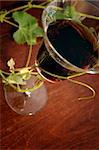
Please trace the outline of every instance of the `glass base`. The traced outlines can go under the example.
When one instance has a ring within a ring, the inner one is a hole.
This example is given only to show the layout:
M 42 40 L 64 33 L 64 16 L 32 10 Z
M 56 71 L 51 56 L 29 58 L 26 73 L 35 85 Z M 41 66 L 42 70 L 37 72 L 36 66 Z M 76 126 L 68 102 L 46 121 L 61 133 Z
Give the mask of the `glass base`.
M 45 86 L 43 84 L 42 86 L 33 92 L 29 92 L 23 93 L 15 91 L 14 89 L 9 86 L 5 86 L 4 89 L 6 101 L 8 105 L 9 105 L 12 110 L 19 114 L 26 115 L 33 115 L 37 112 L 42 108 L 43 108 L 47 101 L 47 91 Z M 28 86 L 30 87 L 30 83 L 32 87 L 33 86 L 33 82 L 35 82 L 35 78 L 37 77 L 32 77 L 29 81 L 27 85 Z

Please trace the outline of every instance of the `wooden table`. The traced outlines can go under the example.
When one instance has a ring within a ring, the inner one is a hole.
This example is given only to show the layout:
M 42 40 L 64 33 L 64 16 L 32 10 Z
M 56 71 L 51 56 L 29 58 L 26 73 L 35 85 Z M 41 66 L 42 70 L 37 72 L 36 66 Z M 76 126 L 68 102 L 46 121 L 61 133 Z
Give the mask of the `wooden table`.
M 48 101 L 45 107 L 41 111 L 37 113 L 33 116 L 22 116 L 17 114 L 10 109 L 5 100 L 3 86 L 2 81 L 0 84 L 0 140 L 1 138 L 0 145 L 0 150 L 98 150 L 99 148 L 99 90 L 99 85 L 98 83 L 99 79 L 99 75 L 91 75 L 87 74 L 80 77 L 75 78 L 76 80 L 81 81 L 87 83 L 93 87 L 96 91 L 96 95 L 94 99 L 78 101 L 78 97 L 88 96 L 92 93 L 86 88 L 76 84 L 74 84 L 68 81 L 62 81 L 55 84 L 50 83 L 46 82 L 45 84 L 48 92 Z M 3 24 L 1 30 L 3 36 L 2 39 L 0 49 L 1 49 L 0 54 L 0 64 L 2 69 L 7 70 L 6 62 L 9 58 L 13 57 L 17 63 L 15 67 L 21 67 L 26 62 L 26 58 L 28 49 L 28 47 L 24 45 L 17 45 L 12 39 L 9 35 L 11 29 L 10 25 Z M 32 56 L 31 63 L 32 65 L 35 55 L 39 48 L 39 44 L 34 47 L 34 52 Z M 38 16 L 42 13 L 37 11 L 35 14 Z

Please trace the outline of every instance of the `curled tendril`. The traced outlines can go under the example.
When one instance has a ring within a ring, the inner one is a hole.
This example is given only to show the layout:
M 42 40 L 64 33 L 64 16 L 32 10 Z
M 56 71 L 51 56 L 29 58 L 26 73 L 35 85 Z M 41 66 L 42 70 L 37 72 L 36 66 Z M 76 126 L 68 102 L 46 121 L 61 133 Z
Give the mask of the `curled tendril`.
M 81 97 L 77 99 L 79 100 L 86 100 L 94 98 L 96 94 L 95 90 L 90 86 L 88 84 L 78 81 L 77 81 L 72 78 L 77 77 L 78 77 L 82 75 L 86 74 L 86 72 L 76 74 L 66 77 L 61 76 L 53 74 L 43 69 L 40 69 L 47 74 L 52 76 L 53 77 L 60 79 L 65 79 L 66 81 L 66 79 L 73 83 L 80 85 L 82 85 L 84 87 L 88 88 L 92 93 L 92 95 L 91 96 Z
M 94 98 L 96 94 L 95 90 L 90 86 L 89 85 L 82 82 L 78 81 L 68 78 L 66 79 L 73 83 L 84 86 L 85 87 L 89 89 L 90 91 L 91 89 L 92 95 L 91 96 L 81 97 L 78 98 L 78 100 L 85 100 L 83 99 L 88 100 Z

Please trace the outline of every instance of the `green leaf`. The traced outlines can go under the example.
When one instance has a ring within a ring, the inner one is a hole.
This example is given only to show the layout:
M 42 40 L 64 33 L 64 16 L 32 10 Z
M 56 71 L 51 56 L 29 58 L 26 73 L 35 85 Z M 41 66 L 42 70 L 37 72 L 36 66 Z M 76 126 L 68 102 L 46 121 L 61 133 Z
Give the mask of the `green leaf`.
M 24 35 L 21 30 L 16 31 L 13 35 L 14 41 L 15 39 L 16 43 L 20 44 L 24 44 L 26 41 Z
M 30 79 L 31 75 L 31 72 L 30 71 L 26 69 L 27 70 L 23 69 L 22 70 L 18 72 L 14 72 L 10 73 L 10 75 L 6 77 L 5 78 L 3 81 L 3 83 L 7 83 L 6 82 L 10 84 L 16 84 L 19 85 L 17 84 L 22 85 L 26 85 L 26 80 Z
M 75 8 L 72 6 L 66 6 L 68 7 L 64 8 L 64 15 L 66 15 L 66 17 L 71 18 L 75 15 Z
M 26 83 L 22 78 L 22 76 L 20 75 L 14 74 L 16 73 L 11 73 L 7 78 L 6 76 L 6 81 L 10 84 L 16 84 L 25 85 Z M 5 81 L 2 82 L 5 83 Z
M 42 37 L 43 35 L 43 31 L 41 27 L 40 28 L 37 22 L 36 18 L 25 12 L 18 11 L 20 12 L 14 12 L 12 16 L 15 21 L 19 24 L 19 28 L 13 35 L 14 40 L 19 44 L 22 44 L 27 43 L 29 45 L 35 45 L 37 40 L 37 37 Z
M 64 19 L 65 17 L 63 12 L 59 10 L 57 10 L 56 13 L 55 13 L 53 18 L 55 18 L 55 20 Z
M 57 9 L 55 13 L 53 13 L 52 20 L 65 19 L 69 19 L 79 22 L 81 22 L 81 18 L 80 14 L 77 12 L 74 6 L 66 6 L 61 10 Z M 83 20 L 85 17 L 82 18 Z M 51 16 L 50 14 L 49 16 Z
M 79 14 L 76 10 L 74 6 L 68 6 L 64 8 L 64 14 L 65 18 L 69 18 L 75 21 L 80 22 L 80 20 L 81 16 Z

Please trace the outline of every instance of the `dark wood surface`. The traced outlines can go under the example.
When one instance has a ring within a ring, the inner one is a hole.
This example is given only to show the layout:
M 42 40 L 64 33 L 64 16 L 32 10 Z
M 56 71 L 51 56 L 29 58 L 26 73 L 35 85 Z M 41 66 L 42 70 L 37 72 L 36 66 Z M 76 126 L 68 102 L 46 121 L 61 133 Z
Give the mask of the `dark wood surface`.
M 45 82 L 48 94 L 48 101 L 45 107 L 41 111 L 37 113 L 33 116 L 22 116 L 17 114 L 10 109 L 5 100 L 2 81 L 0 84 L 0 141 L 0 150 L 98 150 L 99 148 L 99 85 L 98 83 L 99 79 L 99 75 L 91 75 L 87 74 L 80 77 L 75 78 L 76 80 L 81 81 L 87 83 L 93 87 L 96 91 L 96 95 L 94 99 L 90 100 L 86 100 L 78 101 L 78 97 L 88 96 L 92 93 L 88 89 L 76 84 L 74 84 L 68 81 L 62 81 L 55 84 Z M 28 47 L 25 45 L 17 45 L 9 35 L 8 33 L 12 30 L 9 25 L 3 24 L 1 27 L 1 31 L 4 36 L 2 37 L 0 49 L 0 65 L 2 69 L 7 70 L 6 62 L 9 58 L 13 57 L 17 63 L 16 62 L 16 67 L 22 67 L 26 61 L 27 51 L 28 53 Z M 31 65 L 39 48 L 39 44 L 34 47 L 31 62 Z M 40 15 L 40 13 L 36 12 L 35 15 Z

